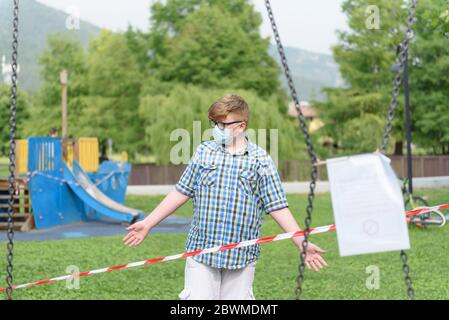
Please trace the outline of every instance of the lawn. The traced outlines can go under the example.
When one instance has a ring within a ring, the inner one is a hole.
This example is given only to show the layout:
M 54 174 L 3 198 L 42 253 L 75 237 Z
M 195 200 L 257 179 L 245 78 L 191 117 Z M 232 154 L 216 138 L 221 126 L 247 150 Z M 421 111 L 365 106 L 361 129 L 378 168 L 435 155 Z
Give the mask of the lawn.
M 6 157 L 0 157 L 0 177 L 5 177 L 9 176 L 9 159 Z
M 17 284 L 66 274 L 66 266 L 75 265 L 83 271 L 182 252 L 186 234 L 156 234 L 150 236 L 140 247 L 131 249 L 122 245 L 120 236 L 36 242 L 16 242 L 14 260 L 15 280 Z M 325 257 L 330 267 L 317 273 L 308 270 L 305 277 L 303 299 L 402 299 L 406 297 L 401 261 L 398 252 L 339 258 L 335 232 L 311 236 L 313 241 L 327 250 Z M 64 282 L 60 282 L 17 290 L 14 295 L 15 299 L 178 299 L 177 294 L 182 290 L 183 282 L 184 260 L 162 263 L 80 278 L 80 289 L 67 289 Z M 409 252 L 410 267 L 417 299 L 449 299 L 449 226 L 439 229 L 419 229 L 415 227 L 409 228 L 412 248 Z M 297 272 L 298 258 L 297 249 L 287 240 L 263 245 L 261 257 L 258 263 L 254 285 L 254 292 L 257 299 L 293 299 Z M 329 194 L 317 195 L 313 219 L 313 226 L 329 224 L 333 222 Z M 129 196 L 126 204 L 149 211 L 160 201 L 161 197 L 145 197 Z M 306 195 L 290 195 L 288 198 L 292 212 L 296 213 L 299 223 L 303 224 Z M 449 201 L 449 189 L 437 189 L 420 192 L 427 195 L 432 204 L 439 204 Z M 380 287 L 376 289 L 368 289 L 366 283 L 368 276 L 367 267 L 375 265 L 380 269 Z M 267 216 L 263 228 L 263 236 L 278 233 L 282 231 L 271 218 Z M 180 216 L 189 216 L 191 212 L 191 204 L 175 213 Z M 3 275 L 5 268 L 5 259 L 1 259 L 0 266 Z M 5 258 L 5 245 L 3 241 L 0 255 Z

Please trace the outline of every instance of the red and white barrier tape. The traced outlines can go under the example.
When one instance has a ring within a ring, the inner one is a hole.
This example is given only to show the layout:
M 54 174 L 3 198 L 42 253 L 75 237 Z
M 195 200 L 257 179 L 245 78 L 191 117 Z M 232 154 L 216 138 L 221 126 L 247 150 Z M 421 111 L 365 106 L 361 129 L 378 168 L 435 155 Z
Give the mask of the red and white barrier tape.
M 180 259 L 203 254 L 229 250 L 236 248 L 246 247 L 254 245 L 278 241 L 303 236 L 306 232 L 302 230 L 300 231 L 292 232 L 275 235 L 226 245 L 222 246 L 217 246 L 205 249 L 182 253 L 164 257 L 162 257 L 114 266 L 74 274 L 66 275 L 49 279 L 17 285 L 12 287 L 13 289 L 17 289 L 39 285 L 76 278 L 123 269 L 126 269 L 151 264 L 168 261 Z M 417 215 L 435 210 L 449 209 L 449 203 L 432 207 L 424 207 L 413 210 L 406 213 L 407 217 Z M 331 225 L 323 226 L 309 229 L 308 234 L 318 234 L 336 230 L 336 226 L 333 224 Z M 5 290 L 8 288 L 0 288 L 0 292 Z
M 448 204 L 438 205 L 439 206 L 425 207 L 420 207 L 413 210 L 407 212 L 406 215 L 408 217 L 418 215 L 420 214 L 438 210 L 442 210 L 449 209 L 449 202 Z
M 28 172 L 26 177 L 25 180 L 27 183 L 31 180 L 33 176 L 38 175 L 45 177 L 49 179 L 57 181 L 63 183 L 71 184 L 77 186 L 81 186 L 76 182 L 72 181 L 62 178 L 57 177 L 38 171 L 31 171 L 33 172 Z M 116 172 L 110 172 L 109 174 L 104 177 L 100 180 L 94 183 L 96 187 L 97 186 L 98 186 L 113 176 Z

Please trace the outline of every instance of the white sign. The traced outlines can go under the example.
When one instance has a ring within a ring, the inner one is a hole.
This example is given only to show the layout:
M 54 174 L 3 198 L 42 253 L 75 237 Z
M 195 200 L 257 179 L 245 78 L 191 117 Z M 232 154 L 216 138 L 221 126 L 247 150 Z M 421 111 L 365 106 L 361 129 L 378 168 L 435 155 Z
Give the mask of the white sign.
M 406 249 L 410 248 L 409 238 L 402 193 L 396 176 L 390 165 L 390 160 L 386 157 L 379 153 L 374 153 L 326 160 L 334 215 L 335 219 L 340 255 L 344 256 Z

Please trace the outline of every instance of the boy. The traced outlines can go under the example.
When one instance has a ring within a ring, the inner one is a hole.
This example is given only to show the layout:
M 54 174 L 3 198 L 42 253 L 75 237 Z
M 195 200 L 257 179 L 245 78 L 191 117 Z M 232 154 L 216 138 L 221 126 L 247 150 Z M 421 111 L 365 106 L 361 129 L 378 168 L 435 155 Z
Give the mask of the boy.
M 214 140 L 201 143 L 176 186 L 175 190 L 169 193 L 145 220 L 135 223 L 127 228 L 130 232 L 123 240 L 126 246 L 136 246 L 141 243 L 153 227 L 185 203 L 192 197 L 194 211 L 191 227 L 186 240 L 186 252 L 253 239 L 260 237 L 263 210 L 275 220 L 285 232 L 296 231 L 300 229 L 288 208 L 288 204 L 274 162 L 264 150 L 248 140 L 245 134 L 249 117 L 249 108 L 244 99 L 236 95 L 228 95 L 219 99 L 209 108 L 208 116 L 213 127 Z M 260 251 L 259 245 L 199 255 L 187 258 L 185 270 L 185 286 L 179 297 L 183 299 L 230 299 L 253 300 L 252 284 L 254 279 L 255 267 Z M 324 251 L 310 242 L 306 254 L 306 266 L 317 271 L 327 265 L 321 255 Z M 298 249 L 302 250 L 302 237 L 292 239 Z

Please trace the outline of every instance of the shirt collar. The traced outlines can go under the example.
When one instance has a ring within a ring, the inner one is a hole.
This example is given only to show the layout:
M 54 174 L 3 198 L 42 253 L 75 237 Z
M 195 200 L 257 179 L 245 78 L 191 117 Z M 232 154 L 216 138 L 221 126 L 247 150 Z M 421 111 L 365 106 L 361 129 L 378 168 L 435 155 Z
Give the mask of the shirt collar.
M 251 156 L 255 154 L 256 148 L 255 144 L 253 143 L 246 137 L 247 141 L 246 148 L 241 151 L 235 154 L 236 155 L 247 155 Z M 229 153 L 229 152 L 223 144 L 219 144 L 214 141 L 215 145 L 215 150 L 217 151 Z

